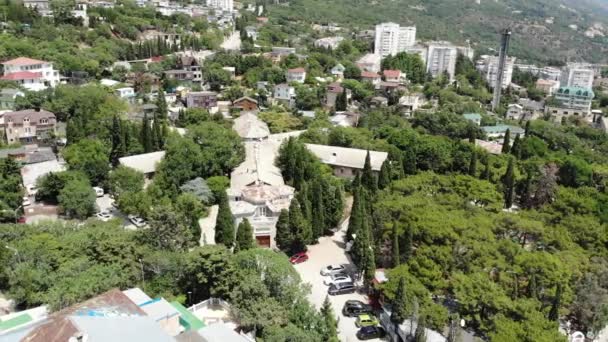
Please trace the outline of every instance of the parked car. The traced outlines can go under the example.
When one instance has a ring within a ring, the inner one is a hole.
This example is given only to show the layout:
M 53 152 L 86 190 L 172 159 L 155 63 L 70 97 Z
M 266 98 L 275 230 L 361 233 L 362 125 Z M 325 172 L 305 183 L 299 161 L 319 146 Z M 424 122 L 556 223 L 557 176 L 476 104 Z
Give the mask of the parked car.
M 21 224 L 25 224 L 26 222 L 26 217 L 24 216 L 22 216 L 17 219 L 17 223 Z
M 347 271 L 346 270 L 345 265 L 341 264 L 342 265 L 329 265 L 324 268 L 322 268 L 320 272 L 322 274 L 320 275 L 326 276 L 343 272 Z
M 30 201 L 29 197 L 23 197 L 22 207 L 23 205 L 23 207 L 31 205 L 31 201 Z
M 106 211 L 103 211 L 98 213 L 97 212 L 96 217 L 100 220 L 105 222 L 110 220 L 112 217 L 110 213 Z
M 365 340 L 377 338 L 382 338 L 387 335 L 385 329 L 379 326 L 369 326 L 367 327 L 363 327 L 358 331 L 356 335 L 358 339 L 363 340 Z
M 328 278 L 324 279 L 324 284 L 328 286 L 332 285 L 333 284 L 347 282 L 353 282 L 352 278 L 348 275 L 345 273 L 337 273 L 329 276 Z
M 377 326 L 379 323 L 378 319 L 374 316 L 369 314 L 362 314 L 357 317 L 355 324 L 358 327 L 362 327 Z
M 27 192 L 28 196 L 35 196 L 37 194 L 38 190 L 34 184 L 28 184 L 26 188 L 27 188 Z
M 94 190 L 97 197 L 101 197 L 104 196 L 104 192 L 103 188 L 99 187 L 93 187 Z
M 356 290 L 354 283 L 350 282 L 346 282 L 342 283 L 332 284 L 328 289 L 328 294 L 331 295 L 337 295 L 354 293 Z
M 129 221 L 135 225 L 136 227 L 141 228 L 139 227 L 144 227 L 146 224 L 145 220 L 137 216 L 131 215 L 128 216 Z
M 298 264 L 304 262 L 308 260 L 308 256 L 306 252 L 299 252 L 301 253 L 297 253 L 290 257 L 290 259 L 289 259 L 291 264 Z
M 373 308 L 368 304 L 366 304 L 358 300 L 349 300 L 345 302 L 342 311 L 342 315 L 349 317 L 353 317 L 357 316 L 361 314 L 369 314 L 373 312 Z

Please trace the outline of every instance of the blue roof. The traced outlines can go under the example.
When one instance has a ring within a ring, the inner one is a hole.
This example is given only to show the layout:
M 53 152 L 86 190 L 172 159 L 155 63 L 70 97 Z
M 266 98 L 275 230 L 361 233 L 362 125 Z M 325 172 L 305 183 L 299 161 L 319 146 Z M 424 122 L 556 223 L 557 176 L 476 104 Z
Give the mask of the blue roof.
M 463 114 L 463 117 L 468 120 L 481 120 L 481 115 L 476 113 L 465 113 L 467 114 Z
M 588 88 L 576 87 L 560 87 L 557 93 L 557 94 L 570 95 L 583 96 L 587 97 L 592 98 L 595 96 L 593 91 L 592 90 Z
M 508 125 L 497 125 L 493 126 L 485 126 L 481 127 L 482 130 L 487 133 L 504 133 L 509 129 L 511 133 L 522 133 L 525 131 L 521 127 Z

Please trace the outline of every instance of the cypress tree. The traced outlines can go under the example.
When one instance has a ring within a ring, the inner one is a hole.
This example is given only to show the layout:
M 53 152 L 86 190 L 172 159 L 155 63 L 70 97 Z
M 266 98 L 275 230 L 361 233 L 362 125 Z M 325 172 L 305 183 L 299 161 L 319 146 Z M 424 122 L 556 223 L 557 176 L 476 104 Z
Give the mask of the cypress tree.
M 309 224 L 304 218 L 302 214 L 298 200 L 294 198 L 290 204 L 289 213 L 289 226 L 293 239 L 291 250 L 293 252 L 300 252 L 306 250 L 306 246 L 312 239 L 312 233 L 311 228 Z
M 313 198 L 312 202 L 314 215 L 312 215 L 312 228 L 313 240 L 315 241 L 326 232 L 326 225 L 323 190 L 323 187 L 320 181 L 316 180 L 313 184 L 312 194 Z
M 413 250 L 413 229 L 408 225 L 406 225 L 405 230 L 403 248 L 402 255 L 404 260 L 407 261 L 409 260 L 412 254 Z
M 305 219 L 310 222 L 312 221 L 312 207 L 309 194 L 310 190 L 307 181 L 302 181 L 300 185 L 300 189 L 296 196 L 300 205 L 302 214 Z
M 234 251 L 235 253 L 242 250 L 247 250 L 253 248 L 255 244 L 253 237 L 253 229 L 247 218 L 244 218 L 242 222 L 238 225 L 237 234 L 236 238 Z
M 355 189 L 361 186 L 361 177 L 359 172 L 357 170 L 355 173 L 355 176 L 352 182 L 351 183 L 351 189 Z
M 391 166 L 389 161 L 388 159 L 383 162 L 383 163 L 380 170 L 378 178 L 378 188 L 380 189 L 384 189 L 390 184 L 391 178 Z
M 530 128 L 531 122 L 529 121 L 527 121 L 525 127 L 525 131 L 524 133 L 525 137 L 528 137 L 530 133 L 530 130 L 531 126 Z
M 405 174 L 409 175 L 413 175 L 417 173 L 417 167 L 416 156 L 415 152 L 412 147 L 408 147 L 404 152 L 403 165 L 403 169 Z
M 141 131 L 140 138 L 145 154 L 146 153 L 152 152 L 153 146 L 152 134 L 150 131 L 149 121 L 147 117 L 147 114 L 144 114 L 144 118 L 143 118 Z
M 346 91 L 345 89 L 342 93 L 338 94 L 338 95 L 336 99 L 335 108 L 336 111 L 345 111 L 347 108 L 347 96 Z
M 559 311 L 561 304 L 562 288 L 562 284 L 558 283 L 556 287 L 556 290 L 555 295 L 552 302 L 550 311 L 548 317 L 549 321 L 558 321 L 559 317 Z
M 372 194 L 376 192 L 378 187 L 377 186 L 377 182 L 372 169 L 371 163 L 370 153 L 368 149 L 366 156 L 363 170 L 361 178 L 361 182 L 362 186 L 372 193 Z
M 347 230 L 346 236 L 348 241 L 352 240 L 354 234 L 357 234 L 360 228 L 362 217 L 364 214 L 362 210 L 361 201 L 362 201 L 361 194 L 361 188 L 360 186 L 353 189 L 353 201 L 349 223 Z
M 155 115 L 154 118 L 152 128 L 152 143 L 153 149 L 154 151 L 158 151 L 162 149 L 164 145 L 164 141 L 163 137 L 162 128 L 161 129 L 162 122 L 159 120 L 157 115 Z
M 530 277 L 528 285 L 528 291 L 529 297 L 535 299 L 539 299 L 539 296 L 537 286 L 536 274 L 534 272 Z
M 484 158 L 484 166 L 485 166 L 480 178 L 483 180 L 485 180 L 490 181 L 491 177 L 490 160 L 490 158 L 487 154 Z
M 471 156 L 470 162 L 468 170 L 468 174 L 473 177 L 475 177 L 477 170 L 477 152 L 474 148 L 473 150 Z
M 216 244 L 224 244 L 227 248 L 231 248 L 233 246 L 235 237 L 233 216 L 230 209 L 227 194 L 222 190 L 219 197 L 219 206 L 215 229 L 215 240 Z
M 505 208 L 507 209 L 511 208 L 513 204 L 514 186 L 514 169 L 513 158 L 510 158 L 506 172 L 503 178 L 504 192 L 504 196 Z
M 399 325 L 402 324 L 408 315 L 408 309 L 407 311 L 408 302 L 405 285 L 405 281 L 404 276 L 400 277 L 396 293 L 394 298 L 392 302 L 392 310 L 391 314 L 390 319 L 394 326 L 395 332 L 397 334 L 399 330 Z
M 507 129 L 505 133 L 501 152 L 504 154 L 506 154 L 510 152 L 510 129 Z
M 342 190 L 340 186 L 334 186 L 332 192 L 332 189 L 324 186 L 325 194 L 323 198 L 325 200 L 327 197 L 327 201 L 325 201 L 325 211 L 326 229 L 325 234 L 330 234 L 332 228 L 337 227 L 341 220 L 343 215 L 344 207 L 344 199 L 342 194 Z
M 113 118 L 112 130 L 111 135 L 111 145 L 110 160 L 111 164 L 115 167 L 118 165 L 118 161 L 120 157 L 124 156 L 124 152 L 123 134 L 118 116 L 115 114 Z
M 414 339 L 415 342 L 427 342 L 426 333 L 426 325 L 425 318 L 421 316 L 418 320 L 416 329 Z
M 397 221 L 393 221 L 392 238 L 392 251 L 393 267 L 396 267 L 400 265 L 400 258 L 399 243 L 399 239 L 397 225 Z
M 476 128 L 471 126 L 469 129 L 469 143 L 474 144 L 476 143 Z
M 325 327 L 323 335 L 325 341 L 338 342 L 337 333 L 337 326 L 338 322 L 334 316 L 332 307 L 327 294 L 325 299 L 320 310 L 321 315 L 323 318 Z
M 165 97 L 165 94 L 161 86 L 158 91 L 158 93 L 156 101 L 157 111 L 159 120 L 165 125 L 168 120 L 168 108 Z
M 290 229 L 289 222 L 289 213 L 286 209 L 282 209 L 279 216 L 276 226 L 276 232 L 275 241 L 278 248 L 283 251 L 290 251 L 291 247 L 293 243 L 294 237 Z
M 394 163 L 391 164 L 392 175 L 392 179 L 397 180 L 405 178 L 404 166 L 403 157 L 402 153 L 399 153 L 394 160 Z
M 367 251 L 370 247 L 369 224 L 368 216 L 364 214 L 361 216 L 360 225 L 358 229 L 355 234 L 355 238 L 353 248 L 353 255 L 358 265 L 360 270 L 365 271 L 366 267 L 366 261 Z M 360 202 L 360 208 L 365 204 Z
M 520 133 L 516 134 L 513 144 L 510 151 L 513 156 L 515 156 L 515 158 L 520 159 L 521 157 L 521 146 Z
M 368 247 L 365 251 L 364 266 L 363 268 L 364 272 L 364 283 L 367 288 L 369 288 L 375 276 L 376 267 L 375 256 L 374 251 L 372 247 L 369 238 L 368 234 Z

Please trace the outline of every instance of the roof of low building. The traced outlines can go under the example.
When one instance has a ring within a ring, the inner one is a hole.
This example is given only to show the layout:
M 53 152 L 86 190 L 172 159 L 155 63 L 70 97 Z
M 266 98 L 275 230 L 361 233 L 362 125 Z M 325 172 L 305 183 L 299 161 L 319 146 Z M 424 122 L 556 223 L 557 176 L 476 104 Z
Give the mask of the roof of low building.
M 289 68 L 288 73 L 302 73 L 306 71 L 303 67 L 299 67 L 297 68 L 290 69 Z
M 364 71 L 362 71 L 361 74 L 361 78 L 380 78 L 380 75 L 374 72 Z
M 42 77 L 42 75 L 40 72 L 20 71 L 21 72 L 16 72 L 4 75 L 5 76 L 0 77 L 0 80 L 20 80 L 33 79 L 37 79 Z
M 211 342 L 223 342 L 227 341 L 236 342 L 249 342 L 249 340 L 239 334 L 224 323 L 216 323 L 218 324 L 213 324 L 198 330 L 198 332 L 206 341 Z
M 560 87 L 558 91 L 557 90 L 557 94 L 570 95 L 582 96 L 590 98 L 592 98 L 595 96 L 593 91 L 592 90 L 588 88 L 574 87 Z
M 3 113 L 3 117 L 6 123 L 9 119 L 15 124 L 22 124 L 24 119 L 28 118 L 32 124 L 37 123 L 41 119 L 49 119 L 53 121 L 55 120 L 55 114 L 51 112 L 44 110 L 40 110 L 29 109 L 25 110 Z
M 243 101 L 248 101 L 252 102 L 256 104 L 258 103 L 258 101 L 252 98 L 247 96 L 243 96 L 233 101 L 233 104 Z
M 126 157 L 119 158 L 119 162 L 121 165 L 129 167 L 145 174 L 155 173 L 159 163 L 164 159 L 165 151 L 158 151 L 149 153 L 134 155 Z
M 1 63 L 2 65 L 19 66 L 33 65 L 36 64 L 48 63 L 48 62 L 40 60 L 30 58 L 26 57 L 19 57 L 14 59 Z
M 3 88 L 5 89 L 0 89 L 0 98 L 12 98 L 16 96 L 23 96 L 24 94 L 22 90 L 11 88 Z
M 480 128 L 484 131 L 484 132 L 492 134 L 492 133 L 496 134 L 497 133 L 504 133 L 508 130 L 509 130 L 511 134 L 524 133 L 524 129 L 521 128 L 521 127 L 509 125 L 497 125 L 493 126 L 484 126 Z
M 369 152 L 372 170 L 379 171 L 384 162 L 388 157 L 388 152 L 370 151 L 361 149 L 349 148 L 325 145 L 306 144 L 306 147 L 324 163 L 327 164 L 337 166 L 342 166 L 352 168 L 363 169 L 367 153 Z
M 117 341 L 135 341 L 158 342 L 171 342 L 176 340 L 163 331 L 159 324 L 149 317 L 144 316 L 140 317 L 123 317 L 119 316 L 113 317 L 92 317 L 74 316 L 69 318 L 71 322 L 78 331 L 85 334 L 88 342 Z
M 258 118 L 258 116 L 252 113 L 248 112 L 243 114 L 234 120 L 233 128 L 241 138 L 246 139 L 259 139 L 268 137 L 270 135 L 270 131 L 267 124 Z
M 481 120 L 481 115 L 477 113 L 466 113 L 462 115 L 464 116 L 463 117 L 468 120 Z
M 399 70 L 385 70 L 384 69 L 383 74 L 385 77 L 396 78 L 400 77 L 402 72 Z

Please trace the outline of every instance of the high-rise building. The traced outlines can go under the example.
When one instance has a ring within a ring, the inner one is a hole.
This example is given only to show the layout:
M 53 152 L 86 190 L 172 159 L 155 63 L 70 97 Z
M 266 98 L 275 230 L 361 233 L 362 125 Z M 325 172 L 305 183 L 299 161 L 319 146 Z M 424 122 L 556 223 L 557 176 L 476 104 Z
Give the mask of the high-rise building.
M 572 63 L 563 68 L 561 76 L 561 86 L 567 87 L 592 88 L 593 84 L 594 76 L 594 71 L 588 65 L 582 64 L 576 64 Z
M 454 77 L 456 63 L 458 52 L 457 48 L 449 43 L 445 42 L 432 42 L 428 44 L 428 52 L 426 60 L 427 64 L 427 72 L 431 74 L 434 78 L 445 72 L 449 75 L 451 81 Z
M 407 48 L 415 45 L 416 37 L 416 26 L 408 27 L 400 27 L 399 24 L 393 23 L 382 23 L 375 26 L 375 48 L 374 53 L 383 57 L 405 51 Z
M 482 56 L 482 58 L 477 64 L 477 68 L 484 76 L 489 85 L 494 88 L 497 83 L 499 60 L 498 56 Z M 512 81 L 512 77 L 514 66 L 515 58 L 511 57 L 506 59 L 504 67 L 502 83 L 502 89 L 506 88 L 510 85 Z
M 207 0 L 206 2 L 207 6 L 218 10 L 228 12 L 232 12 L 234 7 L 234 5 L 233 0 Z

